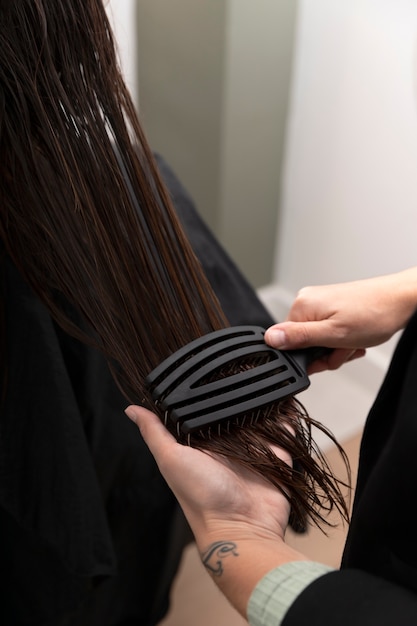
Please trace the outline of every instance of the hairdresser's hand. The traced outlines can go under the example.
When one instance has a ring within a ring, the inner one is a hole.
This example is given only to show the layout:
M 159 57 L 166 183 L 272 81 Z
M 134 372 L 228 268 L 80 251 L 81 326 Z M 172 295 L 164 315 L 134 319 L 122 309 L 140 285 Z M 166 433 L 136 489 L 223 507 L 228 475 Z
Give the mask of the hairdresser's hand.
M 293 349 L 311 346 L 326 346 L 334 349 L 329 356 L 312 364 L 309 374 L 326 369 L 336 369 L 345 362 L 363 356 L 366 348 L 380 344 L 386 341 L 397 331 L 403 328 L 417 307 L 417 267 L 395 274 L 348 283 L 302 288 L 293 304 L 286 321 L 271 327 L 265 334 L 266 343 L 280 349 Z
M 287 526 L 290 508 L 287 499 L 267 482 L 221 457 L 216 457 L 188 446 L 178 444 L 159 419 L 153 413 L 142 407 L 129 407 L 127 414 L 138 426 L 163 475 L 182 507 L 198 540 L 208 533 L 234 525 L 242 529 L 247 528 L 262 535 L 283 538 Z M 286 451 L 276 448 L 275 453 L 290 464 L 291 459 Z
M 241 614 L 245 617 L 248 599 L 257 582 L 270 570 L 286 562 L 296 560 L 307 560 L 304 556 L 285 544 L 284 537 L 289 515 L 289 504 L 281 492 L 249 472 L 241 469 L 226 460 L 177 443 L 156 415 L 141 407 L 129 406 L 125 413 L 138 425 L 142 435 L 168 484 L 176 496 L 192 528 L 203 563 L 210 575 Z M 278 448 L 274 452 L 287 462 L 291 463 L 288 453 Z

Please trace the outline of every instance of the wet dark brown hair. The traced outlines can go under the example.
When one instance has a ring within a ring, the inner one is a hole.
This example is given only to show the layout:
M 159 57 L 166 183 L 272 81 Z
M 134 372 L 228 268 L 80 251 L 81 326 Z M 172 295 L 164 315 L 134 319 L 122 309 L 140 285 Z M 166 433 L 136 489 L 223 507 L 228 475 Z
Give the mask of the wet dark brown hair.
M 60 325 L 69 333 L 104 352 L 119 385 L 128 400 L 152 403 L 144 386 L 145 376 L 162 360 L 194 338 L 229 325 L 178 222 L 118 68 L 113 38 L 101 0 L 4 0 L 0 9 L 0 235 L 8 255 Z M 227 434 L 208 436 L 203 433 L 192 437 L 192 446 L 218 453 L 251 469 L 282 489 L 292 504 L 292 525 L 303 531 L 307 517 L 319 524 L 325 521 L 325 511 L 335 508 L 347 519 L 347 508 L 339 483 L 314 443 L 310 428 L 315 424 L 295 400 L 289 399 L 264 410 L 258 422 L 249 427 L 236 423 Z M 92 330 L 86 335 L 74 323 L 63 304 L 65 298 L 78 309 Z M 295 460 L 293 469 L 278 461 L 269 448 L 272 443 L 287 448 Z M 288 424 L 295 430 L 295 436 L 284 426 Z

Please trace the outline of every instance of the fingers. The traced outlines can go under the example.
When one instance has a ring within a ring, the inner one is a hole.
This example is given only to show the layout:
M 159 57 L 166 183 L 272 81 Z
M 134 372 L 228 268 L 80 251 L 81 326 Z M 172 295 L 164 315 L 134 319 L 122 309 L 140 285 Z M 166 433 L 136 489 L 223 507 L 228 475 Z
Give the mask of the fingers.
M 343 364 L 364 356 L 366 354 L 366 350 L 361 348 L 356 349 L 336 349 L 332 351 L 328 358 L 328 369 L 334 370 L 339 368 Z
M 126 415 L 138 426 L 142 436 L 156 460 L 158 464 L 166 453 L 176 442 L 174 438 L 165 427 L 158 417 L 152 412 L 140 406 L 130 405 L 125 410 Z
M 366 354 L 366 349 L 356 349 L 352 350 L 348 349 L 335 349 L 326 357 L 315 361 L 308 367 L 308 374 L 318 373 L 319 372 L 329 370 L 336 370 L 346 363 L 362 357 Z
M 273 326 L 266 330 L 265 335 L 265 341 L 274 348 L 283 350 L 300 349 L 315 346 L 335 347 L 327 356 L 313 362 L 308 369 L 308 373 L 311 374 L 327 370 L 334 370 L 339 368 L 345 363 L 364 356 L 366 354 L 366 350 L 362 348 L 340 347 L 341 342 L 343 345 L 343 339 L 337 338 L 334 329 L 329 321 L 326 320 L 318 322 L 286 322 Z
M 285 322 L 273 326 L 266 330 L 265 335 L 265 341 L 274 348 L 281 349 L 296 349 L 314 346 L 321 346 L 332 347 L 332 335 L 334 332 L 327 320 L 316 322 Z

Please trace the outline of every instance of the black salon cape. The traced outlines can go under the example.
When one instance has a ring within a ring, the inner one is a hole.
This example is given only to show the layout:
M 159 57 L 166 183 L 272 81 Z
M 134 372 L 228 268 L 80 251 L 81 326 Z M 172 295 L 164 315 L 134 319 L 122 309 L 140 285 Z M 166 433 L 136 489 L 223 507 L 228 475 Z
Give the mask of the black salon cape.
M 326 625 L 349 626 L 417 626 L 417 315 L 415 315 L 403 333 L 382 386 L 368 417 L 361 445 L 359 471 L 352 518 L 343 557 L 341 571 L 329 573 L 315 581 L 301 594 L 289 610 L 283 622 L 283 626 L 320 626 Z
M 175 574 L 184 544 L 190 538 L 183 517 L 136 428 L 122 413 L 126 403 L 117 388 L 101 355 L 65 334 L 53 321 L 43 306 L 24 283 L 8 259 L 5 263 L 8 391 L 0 417 L 0 626 L 42 625 L 55 626 L 149 626 L 157 623 L 167 610 L 170 585 Z M 185 191 L 163 160 L 157 158 L 181 221 L 231 324 L 252 323 L 268 327 L 273 321 L 251 288 L 202 222 Z

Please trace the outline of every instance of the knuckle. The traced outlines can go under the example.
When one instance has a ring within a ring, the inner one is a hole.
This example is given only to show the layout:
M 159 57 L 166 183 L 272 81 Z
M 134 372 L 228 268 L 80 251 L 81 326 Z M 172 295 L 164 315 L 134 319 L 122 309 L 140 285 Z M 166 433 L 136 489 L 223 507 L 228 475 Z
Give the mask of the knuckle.
M 307 326 L 308 325 L 301 323 L 294 323 L 289 330 L 288 334 L 291 339 L 291 343 L 297 346 L 302 347 L 310 344 L 311 337 L 310 333 Z

